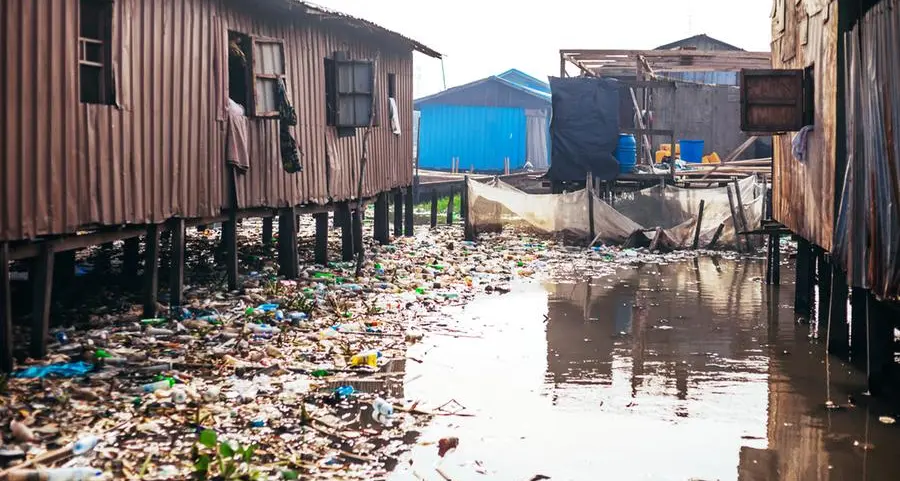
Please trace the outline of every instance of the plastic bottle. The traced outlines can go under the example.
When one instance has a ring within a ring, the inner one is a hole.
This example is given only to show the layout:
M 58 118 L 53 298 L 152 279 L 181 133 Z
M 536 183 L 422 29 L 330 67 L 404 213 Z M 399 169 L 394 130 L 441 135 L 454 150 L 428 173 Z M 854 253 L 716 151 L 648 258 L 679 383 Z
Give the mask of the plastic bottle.
M 278 327 L 262 324 L 250 323 L 246 326 L 255 334 L 276 334 L 281 332 Z
M 371 367 L 377 367 L 378 358 L 379 360 L 382 356 L 382 352 L 375 350 L 367 350 L 369 351 L 364 351 L 352 356 L 350 362 L 351 366 L 356 366 L 367 365 Z
M 168 336 L 176 334 L 173 330 L 153 327 L 149 327 L 145 330 L 145 334 L 152 336 Z
M 77 456 L 82 455 L 86 453 L 91 451 L 97 445 L 99 441 L 99 436 L 90 435 L 79 439 L 73 445 L 72 449 L 72 453 Z
M 390 424 L 392 418 L 394 413 L 393 405 L 387 401 L 379 397 L 374 400 L 372 404 L 373 412 L 373 419 L 378 422 L 386 425 Z
M 175 383 L 174 379 L 169 378 L 163 380 L 151 383 L 146 384 L 141 387 L 142 391 L 148 393 L 154 392 L 158 390 L 163 390 L 170 389 Z
M 281 310 L 279 309 L 275 311 L 275 319 L 279 321 L 285 320 L 284 319 L 284 312 Z
M 308 317 L 306 313 L 302 312 L 290 312 L 288 315 L 291 320 L 293 321 L 297 321 L 306 320 Z

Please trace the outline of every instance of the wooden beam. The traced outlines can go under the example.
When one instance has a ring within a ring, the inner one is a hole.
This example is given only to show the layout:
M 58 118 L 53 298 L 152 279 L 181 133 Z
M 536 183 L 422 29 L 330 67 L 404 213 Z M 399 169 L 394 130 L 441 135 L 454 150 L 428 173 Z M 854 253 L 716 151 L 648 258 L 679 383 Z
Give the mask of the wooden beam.
M 264 247 L 268 247 L 272 244 L 273 238 L 273 217 L 269 216 L 263 218 L 262 235 L 262 242 Z
M 374 237 L 376 241 L 383 245 L 390 242 L 389 221 L 389 214 L 387 193 L 382 192 L 376 197 L 375 206 L 375 214 L 373 230 L 374 230 Z
M 6 373 L 11 372 L 14 366 L 14 351 L 12 317 L 12 311 L 11 307 L 12 301 L 10 283 L 10 265 L 11 261 L 9 247 L 8 243 L 0 242 L 0 372 Z
M 410 185 L 406 190 L 404 198 L 405 203 L 404 230 L 404 236 L 414 236 L 414 186 Z
M 353 223 L 350 208 L 346 202 L 339 204 L 335 215 L 340 218 L 342 245 L 342 260 L 345 262 L 353 261 L 354 257 Z
M 170 308 L 180 307 L 183 303 L 184 278 L 185 260 L 185 231 L 186 229 L 184 219 L 176 219 L 170 220 L 170 227 L 172 234 L 171 244 L 170 285 Z
M 160 242 L 160 226 L 156 224 L 152 224 L 147 227 L 147 233 L 145 239 L 145 263 L 143 275 L 144 279 L 143 294 L 143 316 L 146 318 L 154 318 L 157 314 L 158 290 L 158 285 Z
M 393 207 L 394 205 L 394 236 L 399 237 L 403 235 L 403 222 L 404 218 L 403 213 L 403 195 L 402 190 L 396 189 L 394 192 Z
M 692 249 L 694 250 L 698 249 L 703 217 L 705 204 L 705 200 L 701 199 L 699 207 L 696 226 L 693 240 L 692 245 Z
M 328 220 L 328 213 L 316 213 L 318 214 L 313 214 L 315 221 L 316 228 L 314 254 L 316 264 L 322 265 L 324 266 L 328 264 L 328 237 L 329 231 Z
M 351 223 L 353 231 L 353 249 L 354 255 L 363 251 L 363 240 L 362 217 L 363 208 L 356 208 L 351 213 Z

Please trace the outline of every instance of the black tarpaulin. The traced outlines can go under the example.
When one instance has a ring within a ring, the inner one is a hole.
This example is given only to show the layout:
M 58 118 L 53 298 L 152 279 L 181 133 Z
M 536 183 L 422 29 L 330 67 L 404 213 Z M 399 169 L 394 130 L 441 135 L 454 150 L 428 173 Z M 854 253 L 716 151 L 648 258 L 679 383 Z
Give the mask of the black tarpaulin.
M 553 181 L 583 181 L 588 170 L 601 180 L 611 180 L 618 176 L 619 166 L 613 155 L 618 141 L 619 125 L 619 84 L 615 79 L 585 78 L 550 78 L 552 97 L 552 118 L 551 122 L 552 162 L 547 175 Z

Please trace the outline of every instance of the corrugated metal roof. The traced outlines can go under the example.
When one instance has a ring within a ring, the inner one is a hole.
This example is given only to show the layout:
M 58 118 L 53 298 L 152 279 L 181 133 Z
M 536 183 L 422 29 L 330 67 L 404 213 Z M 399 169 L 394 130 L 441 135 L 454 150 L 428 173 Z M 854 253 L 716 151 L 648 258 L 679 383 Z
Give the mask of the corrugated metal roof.
M 499 76 L 492 76 L 448 89 L 425 97 L 420 98 L 415 101 L 417 108 L 420 103 L 432 102 L 451 94 L 456 94 L 466 90 L 482 86 L 487 83 L 497 83 L 501 85 L 529 95 L 549 104 L 551 100 L 551 96 L 548 84 L 546 92 Z M 531 78 L 538 82 L 541 82 L 536 79 Z M 509 73 L 508 71 L 501 75 Z
M 268 0 L 272 3 L 288 6 L 290 8 L 300 6 L 304 8 L 304 13 L 312 17 L 318 17 L 323 20 L 332 19 L 338 20 L 345 25 L 359 28 L 363 28 L 383 34 L 408 44 L 411 48 L 424 54 L 436 58 L 442 58 L 441 54 L 419 42 L 401 34 L 380 26 L 373 22 L 309 2 L 302 0 Z M 259 0 L 245 0 L 245 3 L 252 4 L 257 4 Z
M 654 48 L 657 50 L 669 50 L 676 49 L 687 46 L 695 46 L 705 44 L 715 45 L 717 48 L 714 50 L 721 50 L 744 51 L 741 48 L 711 37 L 705 34 L 700 34 L 689 37 Z
M 525 73 L 517 69 L 511 69 L 495 76 L 497 77 L 547 94 L 551 93 L 549 84 Z

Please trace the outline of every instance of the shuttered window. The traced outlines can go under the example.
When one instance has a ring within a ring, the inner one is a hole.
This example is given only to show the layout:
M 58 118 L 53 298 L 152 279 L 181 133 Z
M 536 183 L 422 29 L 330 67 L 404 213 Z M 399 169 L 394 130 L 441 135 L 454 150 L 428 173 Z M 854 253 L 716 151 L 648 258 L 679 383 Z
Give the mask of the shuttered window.
M 814 108 L 812 91 L 814 86 L 812 70 L 756 70 L 746 69 L 741 72 L 741 128 L 744 132 L 759 133 L 776 133 L 798 131 L 805 125 L 812 123 Z
M 254 110 L 256 116 L 278 116 L 277 89 L 277 84 L 284 76 L 286 71 L 284 58 L 284 47 L 281 41 L 265 39 L 253 39 L 253 88 Z
M 326 59 L 326 100 L 329 104 L 328 113 L 328 121 L 329 125 L 346 128 L 367 127 L 374 119 L 374 125 L 380 125 L 374 100 L 375 85 L 374 62 L 366 60 L 347 60 L 344 53 L 336 53 L 334 59 Z M 373 109 L 376 116 L 373 120 Z

